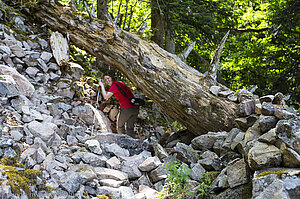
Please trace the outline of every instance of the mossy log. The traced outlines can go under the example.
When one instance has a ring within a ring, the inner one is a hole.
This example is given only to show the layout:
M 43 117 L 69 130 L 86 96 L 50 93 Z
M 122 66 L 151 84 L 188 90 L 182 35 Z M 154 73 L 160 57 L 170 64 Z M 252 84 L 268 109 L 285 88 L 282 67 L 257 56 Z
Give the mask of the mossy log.
M 23 12 L 28 16 L 33 17 L 35 22 L 46 24 L 50 29 L 58 31 L 68 37 L 73 44 L 89 53 L 105 63 L 116 68 L 124 74 L 140 91 L 159 105 L 162 110 L 170 116 L 184 125 L 193 133 L 197 135 L 205 134 L 209 131 L 218 131 L 229 130 L 232 128 L 235 115 L 236 104 L 224 98 L 215 96 L 209 92 L 209 88 L 212 84 L 211 78 L 202 74 L 193 68 L 189 66 L 176 55 L 167 52 L 154 43 L 146 41 L 135 34 L 121 30 L 108 22 L 95 19 L 91 23 L 89 18 L 75 12 L 68 7 L 49 4 L 49 1 L 42 1 L 33 9 L 27 8 L 23 8 Z

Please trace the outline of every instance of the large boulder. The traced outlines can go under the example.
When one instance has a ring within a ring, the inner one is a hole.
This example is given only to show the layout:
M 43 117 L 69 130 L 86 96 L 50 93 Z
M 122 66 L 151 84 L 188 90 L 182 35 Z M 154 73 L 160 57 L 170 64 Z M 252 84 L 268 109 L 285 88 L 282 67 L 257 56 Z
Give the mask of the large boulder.
M 282 155 L 280 149 L 279 149 L 273 145 L 268 144 L 260 142 L 256 142 L 254 146 L 250 150 L 248 154 L 248 163 L 251 169 L 254 170 L 258 170 L 264 168 L 279 166 L 281 164 L 282 160 Z
M 5 65 L 0 65 L 0 75 L 9 75 L 15 80 L 17 89 L 19 90 L 20 94 L 30 97 L 32 96 L 35 90 L 34 86 L 22 75 L 15 69 Z

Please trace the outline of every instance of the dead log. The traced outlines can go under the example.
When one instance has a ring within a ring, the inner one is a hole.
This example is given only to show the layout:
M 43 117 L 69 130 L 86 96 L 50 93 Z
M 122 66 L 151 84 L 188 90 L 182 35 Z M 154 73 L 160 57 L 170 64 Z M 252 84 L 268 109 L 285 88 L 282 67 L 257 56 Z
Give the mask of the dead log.
M 36 7 L 27 8 L 23 9 L 27 16 L 32 16 L 36 22 L 46 23 L 48 27 L 69 36 L 71 42 L 78 47 L 85 50 L 103 62 L 118 69 L 143 93 L 157 104 L 169 115 L 187 127 L 192 132 L 197 135 L 205 134 L 209 131 L 215 131 L 230 130 L 233 126 L 235 115 L 236 104 L 224 98 L 216 96 L 210 93 L 209 89 L 212 83 L 207 77 L 185 63 L 179 57 L 164 50 L 154 43 L 151 43 L 139 38 L 136 34 L 129 33 L 123 30 L 116 30 L 110 22 L 95 19 L 91 24 L 89 19 L 77 13 L 73 12 L 70 8 L 50 5 L 47 1 L 43 1 Z

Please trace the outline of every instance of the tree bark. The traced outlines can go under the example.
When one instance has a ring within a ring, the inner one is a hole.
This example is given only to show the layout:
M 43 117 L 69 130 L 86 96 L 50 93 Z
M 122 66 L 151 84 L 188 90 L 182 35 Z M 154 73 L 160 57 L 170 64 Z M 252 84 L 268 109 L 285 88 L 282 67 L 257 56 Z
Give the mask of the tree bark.
M 164 18 L 161 12 L 160 11 L 159 6 L 157 0 L 152 0 L 151 3 L 151 23 L 152 35 L 151 39 L 161 47 L 163 48 L 164 46 Z
M 85 18 L 65 7 L 56 6 L 52 6 L 46 1 L 42 1 L 35 10 L 31 10 L 27 8 L 23 9 L 27 16 L 33 16 L 35 22 L 46 23 L 51 30 L 56 30 L 64 34 L 68 34 L 72 43 L 78 47 L 85 50 L 108 65 L 113 66 L 123 73 L 141 92 L 151 99 L 157 104 L 169 115 L 187 127 L 193 133 L 197 135 L 205 134 L 209 131 L 216 131 L 230 130 L 233 126 L 233 121 L 235 117 L 236 104 L 224 98 L 215 96 L 210 93 L 209 89 L 211 85 L 210 81 L 202 74 L 182 61 L 179 57 L 164 50 L 154 43 L 150 43 L 142 39 L 137 35 L 121 30 L 116 30 L 112 24 L 106 21 L 95 20 L 91 23 Z
M 102 20 L 111 21 L 112 21 L 112 19 L 108 12 L 107 7 L 107 0 L 97 0 L 97 18 Z
M 170 20 L 165 20 L 165 49 L 169 52 L 175 54 L 175 35 L 172 23 L 171 24 Z M 167 19 L 169 18 L 167 17 L 166 17 Z

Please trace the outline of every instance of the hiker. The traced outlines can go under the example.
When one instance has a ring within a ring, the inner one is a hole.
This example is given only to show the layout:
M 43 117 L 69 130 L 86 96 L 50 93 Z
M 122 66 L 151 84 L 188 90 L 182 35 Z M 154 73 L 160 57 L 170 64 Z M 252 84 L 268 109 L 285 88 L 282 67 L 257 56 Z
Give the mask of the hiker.
M 100 78 L 99 83 L 100 88 L 101 86 L 102 94 L 103 98 L 106 100 L 113 96 L 118 100 L 120 105 L 119 110 L 120 108 L 117 118 L 117 130 L 119 134 L 124 134 L 125 132 L 130 136 L 134 138 L 135 138 L 134 129 L 134 123 L 136 122 L 138 113 L 139 113 L 139 106 L 130 103 L 130 99 L 134 97 L 133 93 L 129 86 L 128 86 L 124 83 L 119 81 L 115 81 L 111 75 L 107 74 L 106 73 L 103 77 L 103 78 L 106 84 L 110 86 L 109 90 L 106 92 L 104 85 L 101 80 Z M 126 125 L 126 132 L 125 129 L 125 123 Z

